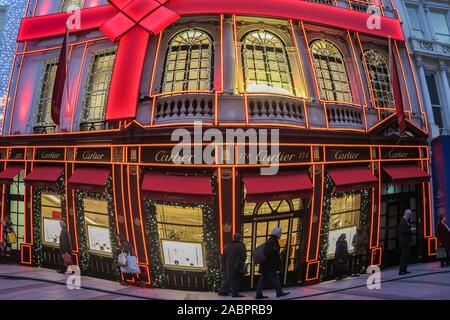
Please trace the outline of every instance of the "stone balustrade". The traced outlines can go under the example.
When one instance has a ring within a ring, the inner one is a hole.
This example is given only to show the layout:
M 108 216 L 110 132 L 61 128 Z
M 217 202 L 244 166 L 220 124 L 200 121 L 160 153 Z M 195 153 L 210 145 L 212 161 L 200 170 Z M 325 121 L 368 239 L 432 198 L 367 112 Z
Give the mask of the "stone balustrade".
M 210 94 L 184 94 L 180 95 L 175 95 L 159 97 L 157 98 L 156 107 L 154 115 L 155 124 L 162 123 L 184 122 L 187 121 L 191 122 L 194 121 L 212 121 L 214 114 L 214 95 Z
M 270 122 L 289 123 L 301 125 L 305 125 L 304 102 L 301 100 L 275 95 L 255 95 L 248 97 L 248 106 L 249 118 L 251 122 Z

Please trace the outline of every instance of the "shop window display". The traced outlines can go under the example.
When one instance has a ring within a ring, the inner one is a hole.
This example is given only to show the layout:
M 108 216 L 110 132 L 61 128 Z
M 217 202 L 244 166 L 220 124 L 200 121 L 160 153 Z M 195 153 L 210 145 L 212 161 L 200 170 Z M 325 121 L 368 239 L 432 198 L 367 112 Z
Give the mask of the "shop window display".
M 353 251 L 353 247 L 351 243 L 353 238 L 360 223 L 361 198 L 361 194 L 358 193 L 354 194 L 346 194 L 342 196 L 336 196 L 331 199 L 331 209 L 329 233 L 328 241 L 329 241 L 327 256 L 334 256 L 336 241 L 342 233 L 346 233 L 348 243 L 349 251 Z
M 61 196 L 59 195 L 47 193 L 42 193 L 41 196 L 42 235 L 42 240 L 43 244 L 48 246 L 59 247 L 59 239 L 61 231 L 60 223 L 61 217 Z
M 198 207 L 185 207 L 165 205 L 156 205 L 156 214 L 158 225 L 158 229 L 161 245 L 163 263 L 168 267 L 172 267 L 190 269 L 202 269 L 206 267 L 204 252 L 204 235 L 203 210 Z
M 83 202 L 87 237 L 88 247 L 89 252 L 93 254 L 111 256 L 113 252 L 112 247 L 109 228 L 108 203 L 104 200 L 85 198 Z

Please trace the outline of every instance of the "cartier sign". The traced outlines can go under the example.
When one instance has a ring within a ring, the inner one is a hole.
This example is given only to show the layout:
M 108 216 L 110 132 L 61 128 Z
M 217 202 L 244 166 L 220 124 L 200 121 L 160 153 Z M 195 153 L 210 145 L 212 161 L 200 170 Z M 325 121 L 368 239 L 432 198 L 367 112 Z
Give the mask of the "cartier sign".
M 56 148 L 58 149 L 37 149 L 35 156 L 35 160 L 54 160 L 52 161 L 60 160 L 64 160 L 64 149 L 60 148 Z
M 77 161 L 100 162 L 107 162 L 111 161 L 111 149 L 109 148 L 95 148 L 89 149 L 79 148 L 81 149 L 77 149 L 77 153 L 76 158 Z
M 370 148 L 365 148 L 333 147 L 327 147 L 326 150 L 326 161 L 351 161 L 370 160 Z
M 381 152 L 383 160 L 384 159 L 402 159 L 415 158 L 419 158 L 419 149 L 417 148 L 399 148 L 393 147 L 395 148 L 382 148 L 382 152 Z

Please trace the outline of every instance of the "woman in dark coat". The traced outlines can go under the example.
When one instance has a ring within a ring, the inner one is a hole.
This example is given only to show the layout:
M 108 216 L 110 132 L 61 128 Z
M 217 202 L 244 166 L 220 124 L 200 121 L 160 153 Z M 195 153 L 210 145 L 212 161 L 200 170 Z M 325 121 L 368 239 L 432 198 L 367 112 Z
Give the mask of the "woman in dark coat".
M 127 281 L 128 275 L 132 275 L 130 281 L 134 279 L 135 283 L 139 284 L 141 287 L 145 287 L 145 283 L 140 277 L 140 273 L 129 271 L 130 270 L 130 266 L 121 266 L 121 271 L 123 275 L 123 276 L 120 281 L 121 285 L 128 286 L 128 282 Z M 121 237 L 117 236 L 117 242 L 119 246 L 118 251 L 127 255 L 131 257 L 135 257 L 135 251 L 131 243 L 125 239 Z
M 62 259 L 61 268 L 58 272 L 64 274 L 65 274 L 68 268 L 64 260 L 64 255 L 67 254 L 72 255 L 72 247 L 71 238 L 70 236 L 65 222 L 61 220 L 60 222 L 61 230 L 61 231 L 59 239 L 59 246 L 61 258 Z
M 440 257 L 441 263 L 441 267 L 450 266 L 450 259 L 449 255 L 450 251 L 450 229 L 447 222 L 447 218 L 444 216 L 440 216 L 439 221 L 439 223 L 437 227 L 437 237 L 440 245 L 439 249 L 445 251 L 445 253 Z
M 344 278 L 347 270 L 348 262 L 349 259 L 348 244 L 346 240 L 346 234 L 344 233 L 342 234 L 341 234 L 336 243 L 335 258 L 336 280 L 340 280 Z

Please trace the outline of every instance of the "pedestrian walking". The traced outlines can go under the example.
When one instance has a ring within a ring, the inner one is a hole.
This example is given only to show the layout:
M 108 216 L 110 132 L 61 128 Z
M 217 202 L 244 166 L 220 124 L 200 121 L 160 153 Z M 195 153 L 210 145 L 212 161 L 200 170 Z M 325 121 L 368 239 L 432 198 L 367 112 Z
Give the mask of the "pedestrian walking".
M 68 268 L 72 263 L 72 244 L 70 235 L 68 231 L 66 223 L 62 220 L 61 219 L 60 224 L 61 230 L 59 240 L 59 245 L 61 260 L 62 260 L 60 270 L 56 271 L 59 273 L 64 274 L 66 273 Z
M 450 267 L 450 256 L 449 258 L 450 250 L 450 229 L 448 225 L 448 222 L 446 217 L 442 215 L 439 218 L 439 222 L 437 228 L 437 236 L 439 245 L 438 252 L 438 257 L 441 263 L 441 267 Z
M 2 240 L 1 253 L 5 258 L 5 262 L 8 262 L 8 259 L 11 257 L 12 245 L 16 243 L 17 239 L 16 235 L 14 231 L 14 225 L 10 216 L 6 215 L 3 222 L 2 226 L 3 230 L 3 236 Z
M 221 259 L 222 283 L 219 293 L 220 296 L 226 296 L 232 293 L 232 297 L 245 297 L 239 294 L 242 277 L 246 272 L 246 248 L 242 240 L 241 234 L 237 233 L 233 236 L 233 241 L 225 246 Z
M 133 280 L 137 283 L 142 287 L 145 287 L 145 283 L 140 277 L 141 271 L 137 263 L 137 260 L 134 249 L 131 243 L 125 239 L 119 236 L 117 236 L 118 249 L 120 253 L 118 259 L 119 266 L 123 276 L 121 279 L 121 285 L 128 286 L 127 280 L 131 275 L 131 280 L 135 279 Z
M 336 243 L 335 256 L 335 264 L 336 276 L 336 280 L 341 280 L 344 278 L 347 271 L 349 257 L 348 246 L 348 245 L 345 232 L 339 236 L 339 237 Z
M 352 276 L 360 276 L 361 273 L 364 273 L 365 265 L 364 266 L 365 261 L 364 261 L 368 246 L 369 242 L 369 238 L 366 231 L 361 227 L 359 227 L 356 234 L 354 236 L 352 241 L 352 245 L 354 248 L 352 268 L 353 273 Z
M 399 246 L 401 251 L 400 258 L 400 262 L 399 275 L 404 275 L 410 273 L 407 269 L 409 257 L 410 257 L 411 248 L 413 243 L 413 237 L 415 233 L 415 228 L 412 228 L 411 223 L 412 212 L 410 209 L 406 209 L 403 216 L 400 221 L 398 229 L 398 236 Z
M 278 273 L 281 271 L 281 265 L 280 248 L 279 241 L 281 238 L 282 233 L 282 229 L 278 228 L 274 228 L 271 232 L 271 234 L 269 238 L 263 247 L 264 261 L 260 263 L 260 271 L 261 275 L 257 285 L 256 299 L 263 299 L 268 297 L 263 295 L 263 286 L 269 281 L 276 291 L 276 296 L 279 297 L 285 296 L 289 294 L 289 292 L 283 292 L 282 287 Z

